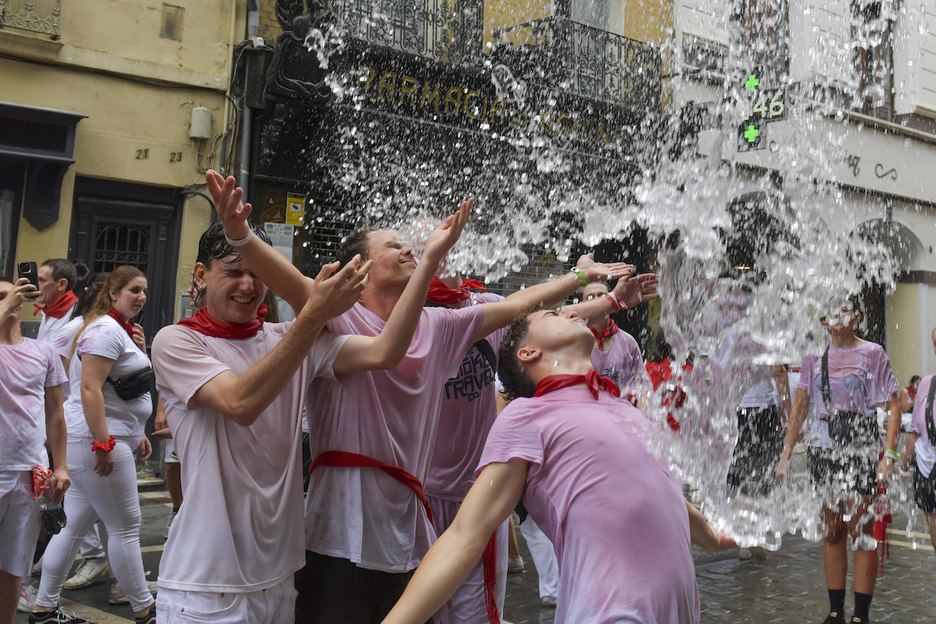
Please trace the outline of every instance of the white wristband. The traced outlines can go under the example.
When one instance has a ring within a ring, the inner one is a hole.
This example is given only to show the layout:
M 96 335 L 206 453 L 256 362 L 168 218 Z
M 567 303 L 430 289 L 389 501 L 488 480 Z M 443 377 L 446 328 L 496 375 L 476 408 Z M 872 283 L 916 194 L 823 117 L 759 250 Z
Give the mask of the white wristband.
M 253 237 L 253 233 L 252 229 L 248 229 L 248 234 L 243 238 L 237 240 L 233 240 L 227 236 L 227 234 L 225 231 L 225 239 L 227 243 L 233 247 L 238 247 L 246 245 Z

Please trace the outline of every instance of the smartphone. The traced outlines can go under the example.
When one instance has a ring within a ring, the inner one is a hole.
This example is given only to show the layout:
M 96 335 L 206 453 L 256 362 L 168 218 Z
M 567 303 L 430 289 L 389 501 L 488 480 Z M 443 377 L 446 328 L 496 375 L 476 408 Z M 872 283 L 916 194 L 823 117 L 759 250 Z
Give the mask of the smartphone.
M 31 284 L 38 289 L 38 268 L 35 262 L 24 261 L 18 263 L 18 278 L 27 278 Z

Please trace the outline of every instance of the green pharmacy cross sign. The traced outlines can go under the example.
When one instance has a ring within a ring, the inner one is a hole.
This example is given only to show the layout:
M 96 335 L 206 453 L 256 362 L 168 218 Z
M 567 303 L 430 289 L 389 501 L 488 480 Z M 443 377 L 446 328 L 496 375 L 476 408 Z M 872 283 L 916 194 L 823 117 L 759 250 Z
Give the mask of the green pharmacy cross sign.
M 748 99 L 740 121 L 738 136 L 738 152 L 764 149 L 767 145 L 768 124 L 785 119 L 786 107 L 783 88 L 776 89 L 765 87 L 762 79 L 763 73 L 760 69 L 756 69 L 745 77 L 742 92 Z

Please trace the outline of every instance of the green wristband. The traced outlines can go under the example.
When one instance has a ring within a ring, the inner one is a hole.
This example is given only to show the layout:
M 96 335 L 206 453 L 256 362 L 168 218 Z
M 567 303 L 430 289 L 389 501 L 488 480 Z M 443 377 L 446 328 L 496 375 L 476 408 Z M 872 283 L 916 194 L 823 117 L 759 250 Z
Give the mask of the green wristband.
M 571 268 L 571 272 L 577 274 L 581 280 L 583 288 L 588 285 L 588 281 L 586 276 L 584 272 L 576 267 Z
M 886 454 L 884 455 L 889 455 L 898 460 L 901 456 L 901 454 L 892 449 L 886 449 L 884 453 Z

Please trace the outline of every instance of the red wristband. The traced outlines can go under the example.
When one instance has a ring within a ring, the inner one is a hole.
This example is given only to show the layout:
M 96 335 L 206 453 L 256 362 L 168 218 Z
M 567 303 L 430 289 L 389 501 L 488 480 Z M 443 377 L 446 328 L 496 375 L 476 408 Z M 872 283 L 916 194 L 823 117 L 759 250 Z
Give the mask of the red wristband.
M 101 451 L 110 452 L 114 449 L 115 445 L 115 439 L 111 435 L 107 443 L 98 443 L 92 442 L 91 446 L 93 451 Z
M 614 307 L 616 312 L 620 311 L 621 307 L 621 303 L 617 300 L 615 296 L 610 293 L 604 293 L 604 296 L 611 302 Z

